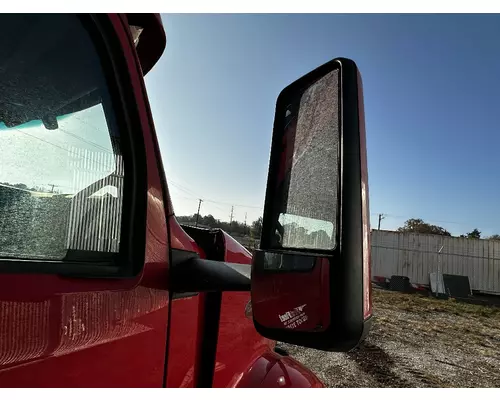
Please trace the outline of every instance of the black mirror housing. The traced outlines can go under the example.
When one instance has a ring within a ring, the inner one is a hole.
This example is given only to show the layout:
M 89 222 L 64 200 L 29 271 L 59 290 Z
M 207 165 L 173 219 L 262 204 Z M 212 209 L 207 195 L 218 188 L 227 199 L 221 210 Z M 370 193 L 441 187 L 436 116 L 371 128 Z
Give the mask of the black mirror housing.
M 332 351 L 348 351 L 357 345 L 369 332 L 372 313 L 370 271 L 370 236 L 366 147 L 362 82 L 357 66 L 351 59 L 336 58 L 307 74 L 284 89 L 278 97 L 274 124 L 260 248 L 255 254 L 252 267 L 251 289 L 254 323 L 258 332 L 268 338 L 303 346 Z

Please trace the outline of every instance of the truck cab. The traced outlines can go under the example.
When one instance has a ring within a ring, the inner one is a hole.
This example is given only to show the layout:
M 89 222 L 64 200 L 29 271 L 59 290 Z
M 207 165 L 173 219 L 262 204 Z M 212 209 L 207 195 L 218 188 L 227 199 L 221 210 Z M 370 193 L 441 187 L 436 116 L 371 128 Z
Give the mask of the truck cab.
M 321 381 L 300 363 L 275 351 L 277 335 L 264 335 L 256 329 L 251 288 L 252 254 L 224 231 L 181 226 L 175 217 L 143 78 L 160 58 L 167 42 L 159 14 L 110 14 L 88 15 L 52 14 L 5 14 L 0 16 L 4 57 L 0 64 L 0 148 L 2 152 L 0 159 L 0 386 L 26 387 L 323 387 Z

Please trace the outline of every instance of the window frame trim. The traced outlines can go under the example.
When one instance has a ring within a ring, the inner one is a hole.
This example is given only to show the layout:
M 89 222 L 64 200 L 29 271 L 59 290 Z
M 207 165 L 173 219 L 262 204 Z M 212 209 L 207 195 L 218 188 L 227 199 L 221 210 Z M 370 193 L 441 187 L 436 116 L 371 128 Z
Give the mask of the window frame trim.
M 76 278 L 134 278 L 142 272 L 144 265 L 145 253 L 147 203 L 147 169 L 145 144 L 143 135 L 136 132 L 142 132 L 140 116 L 134 91 L 130 84 L 132 72 L 128 68 L 122 46 L 131 44 L 122 42 L 116 31 L 112 20 L 105 14 L 77 14 L 92 42 L 100 60 L 100 66 L 107 88 L 106 99 L 102 103 L 108 125 L 108 133 L 111 139 L 113 129 L 119 132 L 121 153 L 124 171 L 122 211 L 120 243 L 119 253 L 95 252 L 104 255 L 109 255 L 110 261 L 93 261 L 88 259 L 76 260 L 52 260 L 44 259 L 0 258 L 0 274 L 53 274 Z M 136 73 L 143 76 L 136 64 Z M 111 105 L 113 114 L 106 113 Z

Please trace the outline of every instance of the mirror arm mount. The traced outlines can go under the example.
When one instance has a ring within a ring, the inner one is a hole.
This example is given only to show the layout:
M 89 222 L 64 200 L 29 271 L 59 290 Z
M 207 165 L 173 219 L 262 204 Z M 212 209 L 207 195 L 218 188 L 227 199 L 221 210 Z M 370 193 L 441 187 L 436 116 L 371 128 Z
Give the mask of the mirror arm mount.
M 195 370 L 194 383 L 197 388 L 212 388 L 215 368 L 218 336 L 222 299 L 222 292 L 229 291 L 250 291 L 250 275 L 251 265 L 238 264 L 202 259 L 195 253 L 172 249 L 172 262 L 170 268 L 170 279 L 169 290 L 174 293 L 187 293 L 200 292 L 205 293 L 201 305 L 203 312 L 199 312 L 199 337 L 204 339 L 197 342 L 197 356 L 195 364 Z
M 250 274 L 251 268 L 250 264 L 238 264 L 219 261 L 208 260 L 199 258 L 197 254 L 189 252 L 172 249 L 172 262 L 170 269 L 169 290 L 175 293 L 208 292 L 245 291 L 250 291 Z

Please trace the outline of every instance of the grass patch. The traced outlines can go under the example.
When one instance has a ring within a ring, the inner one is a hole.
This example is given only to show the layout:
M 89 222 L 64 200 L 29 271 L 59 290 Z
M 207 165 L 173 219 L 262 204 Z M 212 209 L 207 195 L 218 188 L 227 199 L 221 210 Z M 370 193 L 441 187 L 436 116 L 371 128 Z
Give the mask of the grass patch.
M 377 289 L 373 289 L 373 301 L 376 308 L 379 304 L 383 308 L 388 306 L 405 311 L 419 313 L 423 312 L 444 313 L 459 316 L 470 316 L 488 318 L 500 319 L 500 307 L 464 303 L 451 298 L 447 300 L 441 300 L 431 297 L 424 296 L 420 294 L 407 294 Z

